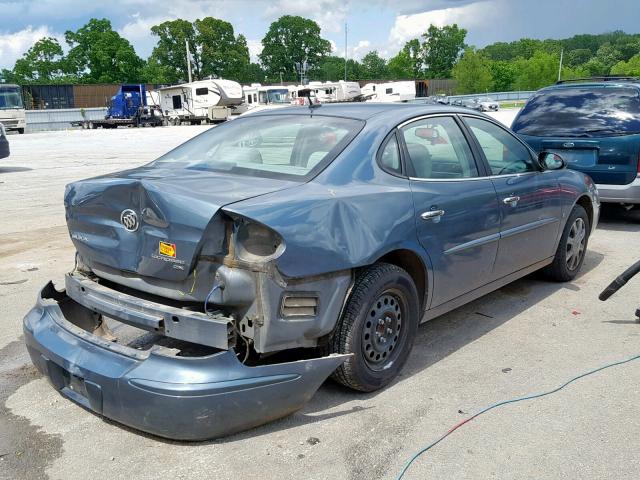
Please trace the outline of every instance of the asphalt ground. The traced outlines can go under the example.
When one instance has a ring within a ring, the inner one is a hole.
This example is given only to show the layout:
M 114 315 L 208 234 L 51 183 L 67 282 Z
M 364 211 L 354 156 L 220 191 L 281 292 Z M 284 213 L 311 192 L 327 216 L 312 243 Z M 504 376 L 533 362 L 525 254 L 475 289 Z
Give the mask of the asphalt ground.
M 62 198 L 66 182 L 140 165 L 207 128 L 185 127 L 53 132 L 10 137 L 12 155 L 0 163 L 0 478 L 15 479 L 178 479 L 182 478 L 249 479 L 393 479 L 413 453 L 483 407 L 501 400 L 547 390 L 587 370 L 640 353 L 640 324 L 635 322 L 635 309 L 640 306 L 640 277 L 605 303 L 597 301 L 598 292 L 639 257 L 640 212 L 606 208 L 597 231 L 592 236 L 582 273 L 573 283 L 550 283 L 534 274 L 421 326 L 410 358 L 400 377 L 388 388 L 372 394 L 354 393 L 328 380 L 302 410 L 279 421 L 220 440 L 198 443 L 170 442 L 137 432 L 94 415 L 56 393 L 31 365 L 22 340 L 22 317 L 33 305 L 37 292 L 50 278 L 59 283 L 73 265 L 74 252 L 65 227 Z M 416 461 L 407 474 L 406 479 L 574 479 L 637 479 L 640 471 L 640 364 L 639 360 L 592 375 L 551 396 L 498 408 L 468 423 Z M 510 113 L 501 111 L 501 120 L 508 122 Z

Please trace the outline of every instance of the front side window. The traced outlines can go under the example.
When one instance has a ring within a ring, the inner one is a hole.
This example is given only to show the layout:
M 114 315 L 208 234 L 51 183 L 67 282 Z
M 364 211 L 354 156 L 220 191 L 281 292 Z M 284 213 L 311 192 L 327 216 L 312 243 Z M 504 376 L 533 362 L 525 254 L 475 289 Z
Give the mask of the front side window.
M 272 89 L 268 91 L 268 103 L 287 104 L 290 102 L 289 92 L 288 89 Z
M 578 85 L 541 91 L 529 100 L 514 122 L 513 129 L 516 133 L 537 136 L 571 136 L 575 135 L 583 137 L 606 136 L 640 133 L 640 93 L 636 87 L 584 86 Z
M 302 180 L 311 176 L 334 158 L 362 128 L 364 121 L 334 117 L 298 115 L 260 115 L 237 119 L 210 130 L 190 140 L 156 160 L 149 166 L 161 168 L 182 168 L 195 170 L 227 172 L 241 175 Z
M 427 179 L 452 179 L 478 177 L 478 171 L 471 151 L 466 139 L 453 117 L 434 117 L 415 121 L 402 128 L 402 132 L 411 164 L 413 168 L 415 177 Z
M 209 91 L 208 88 L 204 87 L 202 88 L 197 88 L 196 91 L 195 90 L 197 96 L 199 96 L 208 95 Z
M 514 137 L 511 133 L 488 121 L 476 118 L 467 117 L 465 120 L 481 147 L 488 162 L 493 175 L 500 175 L 530 172 L 539 170 L 535 164 L 528 149 Z

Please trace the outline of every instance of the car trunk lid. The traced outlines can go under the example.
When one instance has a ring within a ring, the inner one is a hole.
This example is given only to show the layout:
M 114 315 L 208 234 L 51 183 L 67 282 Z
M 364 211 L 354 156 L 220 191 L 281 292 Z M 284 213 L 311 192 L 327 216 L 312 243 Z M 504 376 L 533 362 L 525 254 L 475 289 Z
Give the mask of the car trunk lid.
M 71 238 L 78 251 L 85 259 L 115 268 L 129 274 L 179 281 L 187 278 L 199 254 L 214 255 L 225 250 L 225 222 L 219 209 L 232 203 L 297 185 L 296 182 L 267 178 L 231 175 L 226 173 L 168 169 L 148 169 L 142 168 L 118 174 L 81 181 L 69 185 L 65 198 L 66 217 Z

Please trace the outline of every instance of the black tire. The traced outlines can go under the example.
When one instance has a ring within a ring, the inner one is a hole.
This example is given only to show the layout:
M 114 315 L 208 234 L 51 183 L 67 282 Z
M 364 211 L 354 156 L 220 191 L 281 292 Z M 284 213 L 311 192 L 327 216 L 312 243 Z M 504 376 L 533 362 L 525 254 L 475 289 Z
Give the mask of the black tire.
M 367 268 L 358 277 L 346 305 L 342 316 L 330 341 L 329 347 L 330 353 L 354 354 L 334 372 L 333 378 L 340 383 L 355 390 L 369 392 L 382 388 L 391 382 L 403 367 L 411 350 L 419 321 L 419 296 L 413 280 L 406 271 L 392 264 L 380 263 Z
M 590 231 L 590 225 L 588 216 L 584 208 L 579 205 L 575 205 L 569 216 L 566 224 L 552 263 L 543 269 L 544 274 L 552 280 L 560 282 L 565 282 L 573 280 L 579 272 L 583 264 L 587 248 Z M 584 235 L 579 234 L 578 231 L 583 231 Z
M 19 134 L 23 134 L 25 133 L 25 129 L 23 128 L 18 128 L 17 130 Z

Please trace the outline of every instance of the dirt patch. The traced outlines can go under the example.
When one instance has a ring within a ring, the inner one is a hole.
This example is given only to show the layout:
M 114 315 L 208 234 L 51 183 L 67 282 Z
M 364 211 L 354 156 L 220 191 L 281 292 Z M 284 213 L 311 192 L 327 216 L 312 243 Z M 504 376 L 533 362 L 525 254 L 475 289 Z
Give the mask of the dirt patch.
M 23 341 L 20 339 L 10 343 L 0 350 L 0 479 L 15 480 L 27 479 L 32 480 L 47 479 L 46 468 L 63 453 L 62 440 L 59 435 L 46 434 L 38 427 L 31 425 L 27 419 L 13 414 L 6 406 L 6 401 L 17 389 L 31 381 L 40 377 L 39 372 L 32 366 Z
M 35 249 L 41 251 L 55 249 L 69 248 L 71 245 L 69 238 L 68 230 L 66 226 L 57 226 L 45 228 L 35 229 L 24 232 L 19 232 L 0 235 L 0 240 L 3 246 L 2 252 L 0 252 L 0 259 L 4 259 L 16 255 Z

